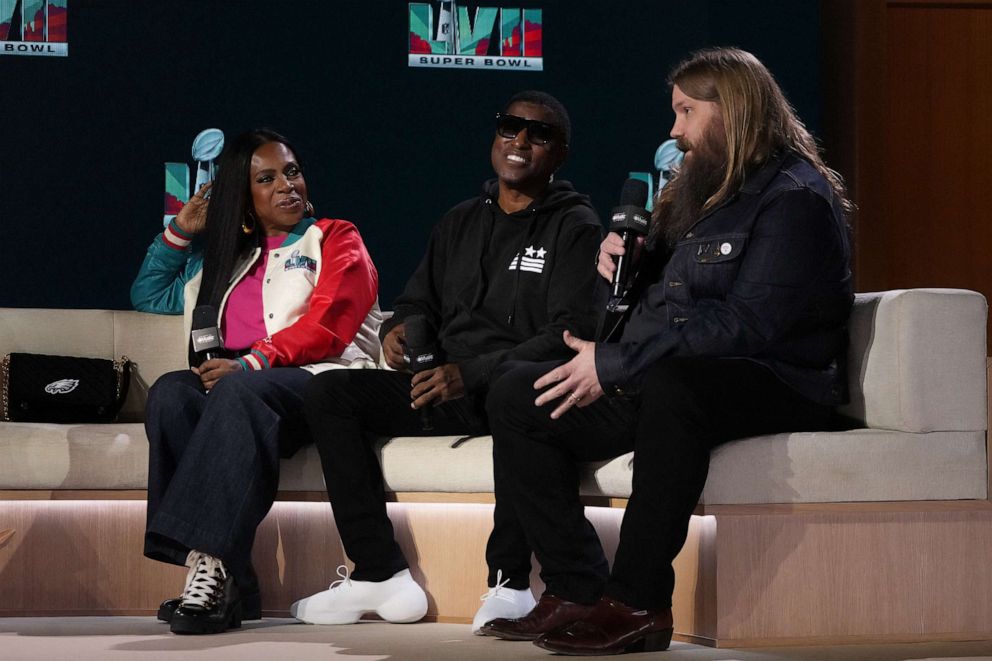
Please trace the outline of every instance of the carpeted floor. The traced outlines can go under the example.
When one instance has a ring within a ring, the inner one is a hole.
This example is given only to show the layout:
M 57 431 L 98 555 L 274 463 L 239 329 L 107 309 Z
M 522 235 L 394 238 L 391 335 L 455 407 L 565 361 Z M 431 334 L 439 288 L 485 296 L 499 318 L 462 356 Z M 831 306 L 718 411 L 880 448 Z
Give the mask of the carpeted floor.
M 220 661 L 325 661 L 332 657 L 352 660 L 493 661 L 508 659 L 560 659 L 530 644 L 472 636 L 467 625 L 438 624 L 392 625 L 375 621 L 347 626 L 308 626 L 284 619 L 268 619 L 246 623 L 242 629 L 212 636 L 177 636 L 170 634 L 166 625 L 148 617 L 81 617 L 77 618 L 0 618 L 0 658 L 4 661 L 40 660 L 53 661 L 201 660 Z M 776 648 L 737 650 L 721 650 L 675 642 L 667 653 L 628 655 L 620 658 L 631 661 L 650 658 L 665 661 L 894 661 L 932 659 L 992 659 L 992 641 L 959 643 L 932 643 L 874 646 L 843 646 L 828 648 Z

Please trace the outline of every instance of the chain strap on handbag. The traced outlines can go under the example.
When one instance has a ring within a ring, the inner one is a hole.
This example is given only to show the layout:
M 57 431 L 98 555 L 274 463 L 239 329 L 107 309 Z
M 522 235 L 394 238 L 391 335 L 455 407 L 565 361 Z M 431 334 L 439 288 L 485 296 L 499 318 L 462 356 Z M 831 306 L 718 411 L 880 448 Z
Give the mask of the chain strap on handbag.
M 9 421 L 9 397 L 8 390 L 10 354 L 6 354 L 0 361 L 0 413 L 3 421 Z
M 130 380 L 131 361 L 126 355 L 122 355 L 120 359 L 113 361 L 114 369 L 117 375 L 115 398 L 122 406 L 129 388 Z

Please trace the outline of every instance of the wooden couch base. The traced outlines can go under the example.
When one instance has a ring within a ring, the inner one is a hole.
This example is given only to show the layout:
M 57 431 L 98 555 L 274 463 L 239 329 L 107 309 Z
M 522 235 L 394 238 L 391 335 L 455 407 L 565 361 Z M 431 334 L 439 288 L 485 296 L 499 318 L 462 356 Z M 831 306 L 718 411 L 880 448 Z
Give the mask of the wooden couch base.
M 992 568 L 986 559 L 992 544 L 992 505 L 986 501 L 788 506 L 719 506 L 700 509 L 705 515 L 693 517 L 688 542 L 676 562 L 675 616 L 678 639 L 721 647 L 992 639 Z M 0 547 L 0 616 L 81 615 L 152 615 L 161 600 L 179 593 L 186 569 L 149 561 L 141 556 L 145 511 L 144 500 L 102 498 L 103 492 L 90 493 L 91 499 L 63 500 L 37 492 L 0 492 L 0 528 L 15 531 Z M 400 495 L 388 506 L 396 534 L 416 577 L 429 593 L 429 621 L 469 623 L 486 588 L 485 543 L 491 527 L 492 505 L 486 502 L 428 503 Z M 328 504 L 316 497 L 311 501 L 278 501 L 258 531 L 254 559 L 261 580 L 265 616 L 286 616 L 291 601 L 326 588 L 345 559 Z M 609 558 L 615 551 L 623 509 L 588 506 L 587 514 L 599 533 Z M 537 595 L 544 588 L 535 572 L 531 580 Z
M 686 640 L 723 647 L 793 645 L 854 644 L 992 639 L 992 569 L 987 560 L 992 537 L 992 505 L 987 501 L 813 505 L 717 506 L 692 519 L 688 542 L 676 562 L 675 618 L 677 631 Z
M 0 549 L 0 616 L 154 614 L 161 600 L 179 594 L 186 569 L 147 560 L 142 555 L 145 514 L 144 492 L 74 492 L 70 494 L 57 491 L 0 491 L 0 529 L 14 531 Z M 417 502 L 426 496 L 398 494 L 388 507 L 397 538 L 418 581 L 427 589 L 429 601 L 428 620 L 469 623 L 479 604 L 479 596 L 486 591 L 485 544 L 492 526 L 492 494 L 465 494 L 467 502 Z M 330 507 L 319 494 L 310 494 L 302 501 L 277 501 L 257 532 L 253 559 L 262 587 L 264 615 L 285 617 L 292 601 L 324 589 L 338 577 L 337 568 L 347 563 L 334 525 Z M 604 537 L 616 536 L 623 510 L 589 507 L 589 518 L 600 523 Z M 535 572 L 533 578 L 538 591 L 544 588 Z

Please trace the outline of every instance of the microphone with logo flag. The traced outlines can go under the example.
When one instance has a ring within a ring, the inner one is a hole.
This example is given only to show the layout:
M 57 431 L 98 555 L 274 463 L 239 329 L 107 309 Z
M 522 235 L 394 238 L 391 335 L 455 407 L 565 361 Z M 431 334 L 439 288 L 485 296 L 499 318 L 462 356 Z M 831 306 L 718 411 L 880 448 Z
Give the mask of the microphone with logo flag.
M 642 180 L 630 178 L 624 184 L 621 194 L 619 206 L 613 208 L 611 214 L 610 231 L 618 233 L 624 242 L 624 254 L 617 257 L 611 288 L 612 299 L 620 299 L 626 291 L 631 272 L 634 252 L 637 237 L 645 237 L 648 233 L 650 214 L 646 209 L 648 191 L 647 184 Z
M 405 340 L 404 360 L 414 374 L 436 368 L 442 364 L 440 353 L 436 345 L 436 333 L 426 316 L 422 314 L 415 314 L 405 318 L 403 322 L 404 326 Z M 432 413 L 433 405 L 420 407 L 422 428 L 425 432 L 433 430 Z
M 216 358 L 222 357 L 222 349 L 217 325 L 218 315 L 216 308 L 211 305 L 203 305 L 195 307 L 192 314 L 192 330 L 191 335 L 193 350 L 200 359 L 200 363 Z

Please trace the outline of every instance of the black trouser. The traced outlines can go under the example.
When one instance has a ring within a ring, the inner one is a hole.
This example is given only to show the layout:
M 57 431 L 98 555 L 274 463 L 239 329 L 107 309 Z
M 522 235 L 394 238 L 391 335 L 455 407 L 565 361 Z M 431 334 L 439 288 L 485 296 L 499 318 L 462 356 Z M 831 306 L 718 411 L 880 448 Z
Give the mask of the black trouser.
M 481 398 L 465 397 L 438 405 L 432 411 L 433 431 L 423 431 L 420 412 L 410 408 L 411 374 L 377 370 L 337 370 L 316 375 L 306 386 L 304 410 L 314 439 L 320 453 L 324 477 L 338 530 L 348 557 L 356 564 L 352 576 L 355 580 L 382 581 L 409 566 L 393 536 L 393 528 L 387 516 L 382 472 L 372 441 L 379 436 L 487 435 L 489 431 Z M 529 566 L 530 550 L 525 546 L 523 532 L 512 518 L 497 538 L 508 540 L 504 546 L 514 559 L 510 564 L 520 565 L 519 555 Z
M 756 435 L 826 428 L 832 414 L 831 409 L 805 399 L 759 364 L 742 359 L 674 358 L 658 361 L 646 375 L 639 396 L 631 400 L 601 398 L 585 408 L 573 408 L 555 422 L 549 415 L 558 403 L 535 407 L 533 383 L 561 362 L 515 364 L 493 383 L 487 403 L 495 444 L 497 504 L 508 499 L 542 568 L 541 574 L 549 592 L 572 601 L 591 604 L 604 592 L 633 607 L 655 609 L 670 607 L 675 575 L 671 564 L 685 542 L 689 520 L 705 485 L 711 449 L 727 441 Z M 618 549 L 610 575 L 602 548 L 579 499 L 577 461 L 603 460 L 634 450 L 632 493 L 623 518 Z
M 279 482 L 280 458 L 290 456 L 310 438 L 302 419 L 303 389 L 313 375 L 303 369 L 292 367 L 233 373 L 221 378 L 209 393 L 205 392 L 198 376 L 187 369 L 165 374 L 150 388 L 145 415 L 145 425 L 149 441 L 149 467 L 147 520 L 144 553 L 152 559 L 183 565 L 190 548 L 221 558 L 243 587 L 255 580 L 249 566 L 256 529 L 271 508 Z

